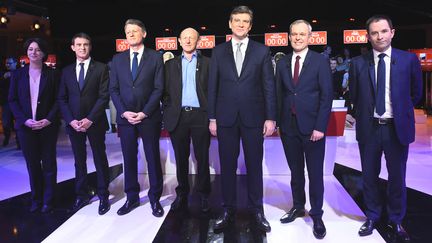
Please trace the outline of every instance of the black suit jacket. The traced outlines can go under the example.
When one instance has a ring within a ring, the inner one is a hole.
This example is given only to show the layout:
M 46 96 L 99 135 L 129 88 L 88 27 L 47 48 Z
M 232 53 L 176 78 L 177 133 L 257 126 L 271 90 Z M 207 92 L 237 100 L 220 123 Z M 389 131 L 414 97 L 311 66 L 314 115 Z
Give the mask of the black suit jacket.
M 260 43 L 249 39 L 240 77 L 238 75 L 236 69 L 231 41 L 220 44 L 213 49 L 210 65 L 208 103 L 208 115 L 210 119 L 217 119 L 217 125 L 230 127 L 235 123 L 238 116 L 243 124 L 248 127 L 263 127 L 265 120 L 276 120 L 276 94 L 274 73 L 271 61 L 269 48 Z
M 31 100 L 30 96 L 29 73 L 29 67 L 27 64 L 25 67 L 15 70 L 13 77 L 12 75 L 8 99 L 10 104 L 10 107 L 16 120 L 15 125 L 15 129 L 21 129 L 25 127 L 25 121 L 32 118 Z M 55 70 L 44 65 L 41 74 L 37 107 L 36 114 L 36 120 L 48 119 L 53 124 L 59 123 L 58 106 L 56 101 L 58 92 L 59 80 L 59 73 Z
M 164 128 L 171 132 L 176 128 L 180 116 L 182 104 L 182 62 L 181 55 L 175 58 L 170 60 L 165 63 L 165 85 L 163 99 L 163 114 Z M 196 89 L 200 106 L 200 110 L 207 111 L 207 103 L 209 63 L 209 58 L 198 53 L 197 59 L 196 76 Z
M 122 125 L 129 124 L 128 120 L 120 116 L 126 111 L 142 112 L 148 116 L 142 122 L 160 122 L 162 117 L 161 114 L 160 103 L 163 91 L 164 79 L 163 67 L 164 67 L 162 56 L 161 54 L 151 49 L 146 47 L 140 60 L 137 72 L 137 76 L 135 80 L 132 79 L 129 50 L 115 55 L 112 60 L 110 68 L 110 82 L 109 89 L 112 100 L 117 110 L 117 124 Z
M 91 59 L 85 78 L 85 83 L 83 88 L 81 91 L 80 89 L 76 74 L 76 63 L 69 65 L 62 70 L 61 82 L 60 85 L 58 99 L 59 107 L 63 116 L 63 118 L 67 124 L 67 129 L 72 129 L 69 124 L 73 120 L 79 120 L 86 118 L 93 122 L 92 126 L 90 127 L 89 132 L 94 129 L 102 129 L 106 130 L 109 127 L 105 113 L 105 108 L 109 100 L 108 86 L 109 78 L 108 65 L 95 61 Z

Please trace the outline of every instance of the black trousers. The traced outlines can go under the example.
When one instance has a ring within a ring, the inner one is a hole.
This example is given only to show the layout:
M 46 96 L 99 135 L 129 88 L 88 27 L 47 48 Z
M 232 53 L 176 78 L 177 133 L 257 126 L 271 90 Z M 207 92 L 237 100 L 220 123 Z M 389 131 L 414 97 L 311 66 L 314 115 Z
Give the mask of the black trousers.
M 322 207 L 323 203 L 324 186 L 323 179 L 323 169 L 325 149 L 325 137 L 319 140 L 314 142 L 310 140 L 311 134 L 304 135 L 300 133 L 297 122 L 296 117 L 292 117 L 291 122 L 286 131 L 282 131 L 281 138 L 285 154 L 291 173 L 291 184 L 294 208 L 303 209 L 306 203 L 305 190 L 305 174 L 304 172 L 305 162 L 307 167 L 309 183 L 309 193 L 311 209 L 309 213 L 312 217 L 321 218 L 323 213 Z
M 382 125 L 375 123 L 372 134 L 366 142 L 359 145 L 361 159 L 363 183 L 363 193 L 366 206 L 366 216 L 373 220 L 379 220 L 381 216 L 383 207 L 383 198 L 380 193 L 378 184 L 379 182 L 379 176 L 381 169 L 381 159 L 384 152 L 388 174 L 388 180 L 386 196 L 386 206 L 389 219 L 388 220 L 394 223 L 400 224 L 405 216 L 406 210 L 406 185 L 405 181 L 406 171 L 406 166 L 409 146 L 400 144 L 393 124 Z
M 240 153 L 240 138 L 242 143 L 247 173 L 248 206 L 251 211 L 256 212 L 262 212 L 263 208 L 263 173 L 262 169 L 263 151 L 263 127 L 245 127 L 238 116 L 236 123 L 230 127 L 217 126 L 217 131 L 221 172 L 221 176 L 223 203 L 224 210 L 235 211 L 237 202 L 236 199 L 236 181 L 237 177 L 236 173 L 239 153 Z
M 140 186 L 138 180 L 138 161 L 137 157 L 138 153 L 138 138 L 142 138 L 144 151 L 147 162 L 150 188 L 148 194 L 150 202 L 155 202 L 159 200 L 163 190 L 163 178 L 160 158 L 159 141 L 161 129 L 161 122 L 159 121 L 145 120 L 136 125 L 124 124 L 118 125 L 124 162 L 124 180 L 125 192 L 127 195 L 128 200 L 138 200 L 139 198 Z
M 54 202 L 54 198 L 57 175 L 56 147 L 57 143 L 59 124 L 52 124 L 40 130 L 32 130 L 28 127 L 24 127 L 18 130 L 17 131 L 21 145 L 22 150 L 25 158 L 29 175 L 31 191 L 31 200 L 36 203 L 41 204 L 52 205 Z
M 195 185 L 195 189 L 202 197 L 206 197 L 209 195 L 211 188 L 210 183 L 209 160 L 210 132 L 209 134 L 207 113 L 198 110 L 186 111 L 182 110 L 177 127 L 170 133 L 171 140 L 175 155 L 176 165 L 176 173 L 178 184 L 176 188 L 177 196 L 187 196 L 190 190 L 189 181 L 188 182 L 189 168 L 190 144 L 192 139 L 194 153 L 197 163 L 197 179 Z
M 84 198 L 89 197 L 87 179 L 87 153 L 86 140 L 88 138 L 92 152 L 97 178 L 97 193 L 100 199 L 108 198 L 109 194 L 108 188 L 109 184 L 109 175 L 108 162 L 106 153 L 105 136 L 105 129 L 97 129 L 99 128 L 86 132 L 77 132 L 72 129 L 68 129 L 69 137 L 71 142 L 75 163 L 75 190 L 77 197 Z

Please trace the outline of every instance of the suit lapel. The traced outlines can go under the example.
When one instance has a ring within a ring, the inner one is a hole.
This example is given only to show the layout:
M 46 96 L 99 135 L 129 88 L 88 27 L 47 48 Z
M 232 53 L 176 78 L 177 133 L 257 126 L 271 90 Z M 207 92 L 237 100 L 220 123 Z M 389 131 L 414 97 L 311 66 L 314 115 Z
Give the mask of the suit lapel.
M 229 62 L 228 66 L 230 66 L 233 74 L 235 77 L 239 77 L 238 76 L 235 63 L 233 50 L 232 45 L 232 40 L 228 41 L 230 42 L 226 42 L 226 51 L 228 55 L 228 62 Z
M 140 59 L 137 71 L 136 79 L 137 78 L 138 78 L 141 71 L 144 65 L 144 62 L 148 59 L 148 55 L 146 51 L 146 49 L 145 47 L 141 58 L 142 59 Z M 134 81 L 137 79 L 133 80 L 133 82 L 136 82 Z M 131 74 L 132 76 L 132 73 Z
M 304 61 L 299 74 L 297 85 L 298 86 L 302 84 L 302 73 L 303 75 L 306 71 L 304 70 L 308 69 L 310 61 L 311 61 L 311 55 L 312 55 L 310 50 L 308 50 Z
M 286 67 L 288 71 L 288 77 L 290 77 L 290 78 L 286 84 L 287 87 L 291 90 L 295 89 L 294 88 L 292 78 L 293 80 L 291 63 L 293 54 L 292 52 L 290 53 L 286 56 Z
M 373 55 L 373 54 L 372 50 L 367 56 L 367 60 L 368 64 L 369 74 L 371 83 L 371 87 L 373 87 L 372 93 L 375 99 L 376 91 L 376 82 L 375 67 Z
M 47 72 L 46 67 L 43 67 L 42 70 L 41 74 L 39 87 L 38 100 L 46 85 L 47 81 L 46 70 Z
M 241 76 L 244 72 L 250 59 L 251 59 L 251 53 L 253 50 L 253 41 L 249 39 L 248 46 L 247 46 L 245 55 L 242 65 L 242 70 L 240 74 L 240 78 Z
M 82 92 L 85 88 L 87 85 L 87 84 L 91 78 L 92 74 L 94 70 L 94 66 L 95 66 L 94 62 L 91 60 L 89 64 L 88 70 L 87 71 L 85 75 L 84 82 L 84 87 L 82 87 L 80 91 Z M 79 83 L 78 86 L 79 88 Z
M 180 54 L 177 59 L 176 57 L 176 66 L 175 64 L 176 72 L 176 77 L 179 77 L 177 82 L 175 82 L 175 90 L 179 91 L 174 93 L 178 94 L 176 96 L 176 100 L 177 98 L 181 107 L 182 103 L 181 105 L 182 95 L 182 85 L 183 81 L 182 66 L 182 57 Z

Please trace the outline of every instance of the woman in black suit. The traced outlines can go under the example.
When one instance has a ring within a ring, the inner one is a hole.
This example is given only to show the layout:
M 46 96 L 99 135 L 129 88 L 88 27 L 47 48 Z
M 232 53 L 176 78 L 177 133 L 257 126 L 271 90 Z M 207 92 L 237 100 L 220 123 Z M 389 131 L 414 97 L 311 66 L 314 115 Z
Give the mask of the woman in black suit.
M 15 125 L 27 166 L 29 175 L 31 190 L 31 204 L 30 211 L 35 212 L 39 210 L 43 213 L 47 213 L 52 211 L 57 172 L 56 151 L 56 147 L 59 124 L 58 109 L 56 102 L 58 88 L 59 76 L 55 70 L 45 65 L 44 62 L 47 59 L 48 49 L 47 43 L 42 39 L 38 38 L 30 38 L 25 42 L 24 47 L 27 53 L 30 63 L 17 71 L 12 75 L 8 99 L 16 121 Z

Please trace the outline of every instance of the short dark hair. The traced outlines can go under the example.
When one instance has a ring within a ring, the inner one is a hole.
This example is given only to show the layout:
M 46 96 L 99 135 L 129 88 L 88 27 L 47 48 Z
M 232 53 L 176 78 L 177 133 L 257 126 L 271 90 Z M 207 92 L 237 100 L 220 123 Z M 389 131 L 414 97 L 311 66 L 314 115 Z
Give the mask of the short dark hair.
M 48 56 L 48 45 L 46 41 L 44 39 L 36 37 L 37 38 L 30 38 L 25 41 L 24 46 L 24 50 L 26 53 L 28 49 L 30 45 L 30 44 L 34 42 L 38 44 L 39 48 L 44 55 L 43 59 L 41 60 L 44 62 L 47 60 Z
M 126 25 L 135 25 L 139 26 L 142 30 L 143 32 L 147 32 L 146 29 L 145 25 L 144 24 L 141 20 L 135 19 L 127 19 L 125 23 L 124 28 L 126 28 Z
M 391 30 L 392 28 L 393 30 L 393 26 L 392 21 L 387 15 L 383 15 L 379 14 L 381 15 L 375 15 L 369 18 L 366 22 L 366 29 L 368 34 L 369 32 L 369 28 L 371 24 L 377 22 L 381 20 L 386 20 Z
M 71 42 L 71 44 L 74 45 L 74 43 L 75 39 L 79 38 L 83 38 L 88 40 L 90 43 L 91 45 L 91 37 L 87 34 L 83 32 L 81 32 L 76 34 L 72 37 Z
M 230 17 L 230 21 L 232 21 L 232 16 L 236 14 L 241 14 L 246 13 L 244 14 L 249 14 L 250 18 L 250 23 L 254 22 L 253 21 L 253 11 L 247 6 L 236 6 L 231 12 Z

